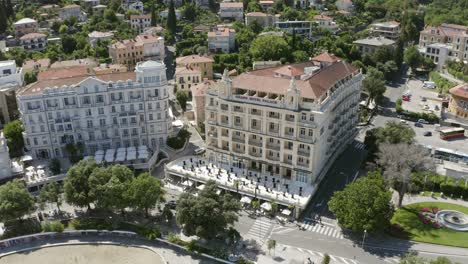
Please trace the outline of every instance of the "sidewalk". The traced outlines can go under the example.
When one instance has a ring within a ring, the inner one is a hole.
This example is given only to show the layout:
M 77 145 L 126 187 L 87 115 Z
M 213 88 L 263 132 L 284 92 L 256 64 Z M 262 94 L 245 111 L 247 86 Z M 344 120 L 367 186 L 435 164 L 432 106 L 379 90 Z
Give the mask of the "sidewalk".
M 439 197 L 435 197 L 416 195 L 411 195 L 407 194 L 406 196 L 405 194 L 403 201 L 403 205 L 424 202 L 442 202 L 455 204 L 463 206 L 468 207 L 468 202 L 460 199 L 443 198 Z

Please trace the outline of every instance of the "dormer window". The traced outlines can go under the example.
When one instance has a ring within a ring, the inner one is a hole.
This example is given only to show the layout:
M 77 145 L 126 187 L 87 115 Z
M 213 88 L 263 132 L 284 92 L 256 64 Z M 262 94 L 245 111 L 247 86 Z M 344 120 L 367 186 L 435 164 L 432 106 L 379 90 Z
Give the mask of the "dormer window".
M 109 82 L 108 84 L 108 88 L 113 88 L 114 86 L 112 82 Z

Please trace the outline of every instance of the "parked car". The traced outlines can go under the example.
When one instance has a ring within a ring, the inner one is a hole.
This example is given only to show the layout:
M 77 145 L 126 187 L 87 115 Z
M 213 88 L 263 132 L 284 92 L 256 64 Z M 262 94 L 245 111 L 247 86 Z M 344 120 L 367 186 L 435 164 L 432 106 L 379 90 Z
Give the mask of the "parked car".
M 423 84 L 423 88 L 431 89 L 435 89 L 436 88 L 436 84 L 434 82 L 430 81 L 425 81 Z
M 407 102 L 411 101 L 410 97 L 403 97 L 402 99 L 403 101 L 407 101 Z
M 175 209 L 177 205 L 176 201 L 172 200 L 170 202 L 169 200 L 166 204 L 166 206 L 167 206 L 171 209 Z
M 200 147 L 196 149 L 195 148 L 194 153 L 195 155 L 199 155 L 203 154 L 206 150 L 205 148 Z
M 425 136 L 432 136 L 432 132 L 431 131 L 427 131 L 422 134 Z
M 414 127 L 423 127 L 423 125 L 421 123 L 417 122 L 416 121 L 414 125 L 416 126 Z
M 416 122 L 423 124 L 429 124 L 429 122 L 424 119 L 420 119 Z
M 402 124 L 408 124 L 406 120 L 401 119 L 400 122 Z

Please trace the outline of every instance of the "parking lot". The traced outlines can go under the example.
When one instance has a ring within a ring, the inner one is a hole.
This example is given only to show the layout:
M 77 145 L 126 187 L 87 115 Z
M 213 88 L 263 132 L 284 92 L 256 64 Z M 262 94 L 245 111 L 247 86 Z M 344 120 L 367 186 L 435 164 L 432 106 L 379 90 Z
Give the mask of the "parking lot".
M 444 148 L 465 153 L 468 154 L 468 137 L 449 140 L 444 140 L 440 139 L 440 133 L 437 131 L 435 131 L 435 125 L 427 124 L 423 124 L 422 127 L 416 127 L 414 122 L 407 121 L 408 125 L 412 127 L 416 134 L 415 138 L 417 142 L 426 146 L 430 146 L 433 148 Z M 430 136 L 424 136 L 424 132 L 426 132 L 429 131 L 433 134 Z M 451 127 L 440 127 L 440 129 L 447 129 Z
M 409 90 L 410 95 L 411 94 L 410 101 L 403 100 L 403 104 L 402 105 L 403 109 L 414 112 L 422 112 L 433 113 L 440 117 L 440 111 L 442 103 L 442 98 L 438 98 L 438 94 L 436 89 L 431 89 L 423 88 L 423 81 L 412 79 L 408 81 L 405 93 Z

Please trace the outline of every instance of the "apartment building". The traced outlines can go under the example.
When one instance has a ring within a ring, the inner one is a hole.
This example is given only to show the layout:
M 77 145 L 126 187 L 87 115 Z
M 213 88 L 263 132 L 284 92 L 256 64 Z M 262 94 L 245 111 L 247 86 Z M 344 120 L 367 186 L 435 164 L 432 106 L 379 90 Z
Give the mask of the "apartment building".
M 248 25 L 252 24 L 255 20 L 260 26 L 265 27 L 269 27 L 274 25 L 280 19 L 280 15 L 279 14 L 273 15 L 261 12 L 250 12 L 245 15 L 245 24 Z
M 214 60 L 210 57 L 209 57 L 202 55 L 187 55 L 189 56 L 180 57 L 176 58 L 176 66 L 179 67 L 189 67 L 197 69 L 199 69 L 201 73 L 201 78 L 203 79 L 207 78 L 208 79 L 213 79 L 213 66 Z
M 130 21 L 131 27 L 141 34 L 142 33 L 148 28 L 151 27 L 151 14 L 148 14 L 144 15 L 131 15 L 130 17 Z
M 448 108 L 449 112 L 453 114 L 453 115 L 461 120 L 464 120 L 465 125 L 468 125 L 468 83 L 463 83 L 465 84 L 461 84 L 454 87 L 449 90 L 450 96 L 449 106 Z
M 82 0 L 82 3 L 85 8 L 93 7 L 101 4 L 100 0 Z
M 228 27 L 217 27 L 214 31 L 208 32 L 208 50 L 212 52 L 219 52 L 228 53 L 234 50 L 235 48 L 235 30 Z
M 267 12 L 269 8 L 273 8 L 274 6 L 274 1 L 270 0 L 260 0 L 259 3 L 262 8 L 263 11 L 266 12 Z
M 114 36 L 115 35 L 111 32 L 104 32 L 94 31 L 90 33 L 89 32 L 88 37 L 89 41 L 93 47 L 96 45 L 97 41 L 104 41 L 109 40 L 110 42 Z
M 311 37 L 312 39 L 312 31 L 313 25 L 316 23 L 313 21 L 279 21 L 275 22 L 275 27 L 285 32 L 292 34 L 294 30 L 297 35 L 301 35 L 306 37 L 310 39 Z
M 387 46 L 393 49 L 395 48 L 396 44 L 396 42 L 392 40 L 381 37 L 369 37 L 371 38 L 360 39 L 353 42 L 354 44 L 358 46 L 358 48 L 362 55 L 368 54 L 372 54 L 375 50 L 381 47 Z
M 205 124 L 205 101 L 206 91 L 215 83 L 214 81 L 205 79 L 200 83 L 191 87 L 192 103 L 194 115 L 194 119 L 195 123 L 197 126 L 201 123 Z
M 242 20 L 244 15 L 244 11 L 243 4 L 242 2 L 222 2 L 221 4 L 220 2 L 219 17 L 222 19 L 227 19 Z
M 335 21 L 334 22 L 333 18 L 325 15 L 315 15 L 314 17 L 314 21 L 318 27 L 328 30 L 333 33 L 337 32 L 339 28 Z
M 127 11 L 131 9 L 133 9 L 137 10 L 140 14 L 143 14 L 144 12 L 144 5 L 142 1 L 130 0 L 122 0 L 122 5 L 121 5 L 124 10 Z
M 36 20 L 29 18 L 23 18 L 14 23 L 14 25 L 15 33 L 16 37 L 20 37 L 26 34 L 33 33 L 37 32 L 38 28 L 38 24 Z
M 445 64 L 447 60 L 454 60 L 468 62 L 468 26 L 449 24 L 444 24 L 436 27 L 432 26 L 427 26 L 424 30 L 420 32 L 420 36 L 419 45 L 420 51 L 425 57 L 433 59 L 436 64 L 438 69 L 441 69 Z
M 370 30 L 372 35 L 378 37 L 383 37 L 394 41 L 398 40 L 401 31 L 400 24 L 399 22 L 393 21 L 389 21 L 385 22 L 373 23 L 371 26 L 371 30 Z
M 354 5 L 352 1 L 353 0 L 337 0 L 335 3 L 336 6 L 338 10 L 344 10 L 350 12 L 352 12 L 354 9 Z
M 16 62 L 13 60 L 8 60 L 4 61 L 0 61 L 0 125 L 3 125 L 17 118 L 18 114 L 16 101 L 15 94 L 17 88 L 21 87 L 23 83 L 23 75 L 22 68 L 16 66 Z
M 257 171 L 263 175 L 268 173 L 279 180 L 288 180 L 311 184 L 318 183 L 337 156 L 352 139 L 357 131 L 356 126 L 358 122 L 358 106 L 362 76 L 358 69 L 336 57 L 327 53 L 323 53 L 306 63 L 287 65 L 248 72 L 231 79 L 226 70 L 221 81 L 206 90 L 205 106 L 207 157 L 210 162 Z
M 23 62 L 22 68 L 24 73 L 29 72 L 38 71 L 36 72 L 41 72 L 46 70 L 50 67 L 51 63 L 50 64 L 50 59 L 46 58 L 42 58 L 44 59 L 39 59 L 27 60 Z
M 39 81 L 20 90 L 17 96 L 20 111 L 25 130 L 24 134 L 25 144 L 29 154 L 38 159 L 43 158 L 66 157 L 65 144 L 83 142 L 85 155 L 93 155 L 98 150 L 104 150 L 115 148 L 145 145 L 157 153 L 160 146 L 164 144 L 167 138 L 172 132 L 171 122 L 172 118 L 169 110 L 166 74 L 166 67 L 162 62 L 152 61 L 137 63 L 135 72 L 118 73 L 95 76 L 77 76 L 69 78 L 61 78 Z
M 47 37 L 45 34 L 39 33 L 28 33 L 30 34 L 26 34 L 21 37 L 19 42 L 22 47 L 26 50 L 42 51 L 43 50 L 47 47 Z
M 150 34 L 142 34 L 133 39 L 129 39 L 121 41 L 118 41 L 110 45 L 109 50 L 110 56 L 114 64 L 124 64 L 130 66 L 136 65 L 136 63 L 148 58 L 154 59 L 163 60 L 165 56 L 164 38 L 160 37 Z
M 190 92 L 190 88 L 195 85 L 196 85 L 201 82 L 202 78 L 200 69 L 189 66 L 184 66 L 180 67 L 176 67 L 175 74 L 174 73 L 175 85 L 176 91 L 181 90 L 187 91 Z
M 81 7 L 78 5 L 75 4 L 71 5 L 67 5 L 63 7 L 59 10 L 59 16 L 61 20 L 66 20 L 71 18 L 72 17 L 76 17 L 78 21 L 82 22 L 86 20 L 86 14 L 83 12 L 81 12 Z

